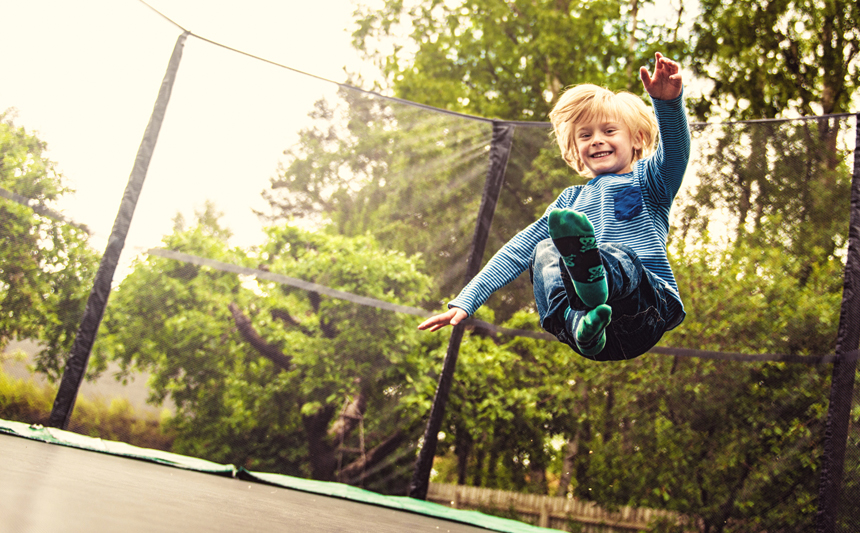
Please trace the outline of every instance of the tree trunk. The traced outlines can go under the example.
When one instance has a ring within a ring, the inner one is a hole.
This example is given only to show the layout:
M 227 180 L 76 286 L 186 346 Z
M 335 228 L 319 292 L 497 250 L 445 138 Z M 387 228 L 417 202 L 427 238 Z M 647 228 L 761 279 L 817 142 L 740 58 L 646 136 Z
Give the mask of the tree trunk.
M 559 486 L 557 490 L 557 496 L 562 497 L 566 496 L 576 467 L 575 459 L 579 453 L 580 441 L 587 429 L 586 426 L 587 422 L 576 424 L 576 429 L 573 438 L 568 440 L 565 452 Z M 576 386 L 579 392 L 581 399 L 574 407 L 573 414 L 578 420 L 582 413 L 587 410 L 587 384 L 581 380 L 577 380 Z
M 311 466 L 311 475 L 313 479 L 328 481 L 335 481 L 335 473 L 337 465 L 335 450 L 328 437 L 328 426 L 335 412 L 334 407 L 330 405 L 321 409 L 315 414 L 303 417 L 303 423 L 308 446 L 309 462 Z
M 329 436 L 335 445 L 341 445 L 352 432 L 362 421 L 367 405 L 367 398 L 365 393 L 361 390 L 353 399 L 342 411 L 337 421 L 331 427 L 328 431 Z
M 626 67 L 626 76 L 628 80 L 635 78 L 633 68 L 635 63 L 635 58 L 637 42 L 636 33 L 638 26 L 638 22 L 639 0 L 631 0 L 630 10 L 631 24 L 631 30 L 628 42 L 628 55 Z
M 532 459 L 529 465 L 529 483 L 532 493 L 544 495 L 548 493 L 546 470 L 545 462 Z
M 481 487 L 483 482 L 483 473 L 486 456 L 485 444 L 486 446 L 486 437 L 484 437 L 481 443 L 482 445 L 478 447 L 475 457 L 475 467 L 473 471 L 472 486 Z
M 468 462 L 472 447 L 472 438 L 466 430 L 458 428 L 455 437 L 455 452 L 457 457 L 458 469 L 458 474 L 457 485 L 465 485 L 468 471 Z
M 574 438 L 568 441 L 566 446 L 565 453 L 563 460 L 562 470 L 557 491 L 557 497 L 566 497 L 573 475 L 573 471 L 575 467 L 575 459 L 578 453 L 579 447 L 579 441 L 582 430 L 578 427 L 575 433 Z
M 497 487 L 496 471 L 498 460 L 498 451 L 494 443 L 490 451 L 488 464 L 487 469 L 487 477 L 485 486 L 490 487 Z
M 228 306 L 237 328 L 244 339 L 263 356 L 283 370 L 290 370 L 292 366 L 292 362 L 291 358 L 287 356 L 277 347 L 267 342 L 255 329 L 252 324 L 250 319 L 243 313 L 235 302 L 231 302 Z
M 607 386 L 606 396 L 605 411 L 603 438 L 603 443 L 608 443 L 614 434 L 616 426 L 614 418 L 614 386 L 611 384 Z

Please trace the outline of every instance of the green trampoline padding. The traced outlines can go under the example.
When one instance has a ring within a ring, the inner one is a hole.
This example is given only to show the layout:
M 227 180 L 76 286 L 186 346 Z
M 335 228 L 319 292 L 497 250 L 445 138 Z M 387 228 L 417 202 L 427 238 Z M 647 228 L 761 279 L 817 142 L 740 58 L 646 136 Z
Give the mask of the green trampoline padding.
M 103 440 L 62 430 L 0 419 L 0 434 L 12 435 L 38 441 L 66 446 L 123 457 L 137 459 L 194 471 L 266 483 L 280 487 L 404 511 L 475 526 L 494 531 L 509 533 L 531 533 L 557 531 L 472 511 L 453 509 L 438 504 L 401 496 L 387 496 L 363 489 L 339 483 L 310 480 L 285 475 L 249 471 L 245 469 L 163 451 L 142 448 L 120 442 Z
M 144 460 L 156 463 L 195 471 L 232 477 L 236 476 L 236 468 L 231 465 L 226 465 L 158 450 L 142 448 L 116 441 L 108 441 L 54 428 L 50 428 L 39 425 L 29 425 L 24 423 L 0 420 L 0 433 L 13 435 L 43 442 L 61 445 L 118 456 Z

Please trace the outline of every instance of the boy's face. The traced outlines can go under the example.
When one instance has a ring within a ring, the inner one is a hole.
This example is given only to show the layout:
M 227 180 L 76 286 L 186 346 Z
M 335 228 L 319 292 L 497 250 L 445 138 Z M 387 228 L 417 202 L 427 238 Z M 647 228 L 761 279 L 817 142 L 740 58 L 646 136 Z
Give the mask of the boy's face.
M 607 174 L 622 174 L 631 172 L 632 168 L 634 149 L 641 149 L 641 141 L 632 138 L 629 128 L 621 121 L 608 117 L 594 117 L 577 124 L 574 131 L 574 140 L 577 153 L 582 163 L 596 176 Z

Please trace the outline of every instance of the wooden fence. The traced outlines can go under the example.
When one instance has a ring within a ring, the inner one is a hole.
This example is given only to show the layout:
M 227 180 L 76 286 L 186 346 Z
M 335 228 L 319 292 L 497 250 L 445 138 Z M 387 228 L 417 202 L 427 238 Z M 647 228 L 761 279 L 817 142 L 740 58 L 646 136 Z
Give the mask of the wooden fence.
M 536 525 L 566 531 L 575 531 L 583 533 L 634 533 L 647 530 L 649 523 L 658 518 L 681 524 L 681 517 L 676 513 L 666 511 L 643 508 L 621 507 L 616 511 L 610 512 L 593 503 L 575 499 L 513 492 L 493 489 L 446 484 L 430 483 L 426 500 L 455 508 L 477 510 L 514 518 Z

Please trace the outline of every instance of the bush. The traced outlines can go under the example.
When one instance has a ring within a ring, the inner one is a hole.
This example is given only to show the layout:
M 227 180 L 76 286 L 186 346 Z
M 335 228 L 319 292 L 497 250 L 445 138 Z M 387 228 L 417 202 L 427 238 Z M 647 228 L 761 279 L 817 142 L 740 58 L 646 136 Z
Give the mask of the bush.
M 122 441 L 140 447 L 171 451 L 175 435 L 164 429 L 167 415 L 163 414 L 160 418 L 156 414 L 136 412 L 127 399 L 118 398 L 108 401 L 102 398 L 94 399 L 79 397 L 76 403 L 75 414 L 70 424 L 69 430 L 81 434 L 108 440 Z M 56 391 L 50 384 L 41 386 L 31 381 L 9 377 L 0 367 L 0 418 L 7 420 L 33 424 L 47 425 Z

